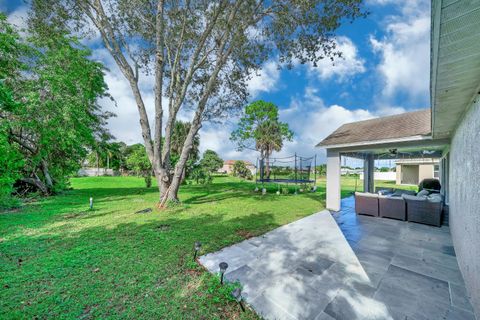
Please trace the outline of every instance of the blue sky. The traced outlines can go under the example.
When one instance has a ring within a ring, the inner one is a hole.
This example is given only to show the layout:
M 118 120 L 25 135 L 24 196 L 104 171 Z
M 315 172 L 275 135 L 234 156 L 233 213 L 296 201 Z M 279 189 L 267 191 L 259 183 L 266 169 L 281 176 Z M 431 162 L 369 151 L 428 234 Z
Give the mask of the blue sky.
M 305 156 L 318 154 L 320 162 L 324 161 L 324 151 L 313 146 L 343 123 L 355 121 L 429 107 L 430 1 L 426 0 L 366 0 L 366 8 L 371 13 L 367 18 L 343 25 L 338 33 L 338 48 L 343 52 L 344 58 L 336 60 L 333 66 L 330 61 L 324 61 L 316 68 L 310 65 L 296 65 L 292 70 L 278 69 L 277 61 L 273 60 L 266 62 L 260 74 L 252 79 L 249 84 L 250 100 L 261 99 L 273 102 L 279 106 L 282 120 L 288 122 L 295 135 L 293 141 L 286 144 L 278 156 L 290 155 L 296 152 Z M 142 141 L 136 108 L 129 88 L 113 61 L 100 44 L 99 38 L 94 36 L 84 42 L 94 49 L 93 58 L 104 62 L 110 71 L 105 75 L 110 91 L 117 103 L 117 107 L 107 100 L 103 101 L 104 108 L 115 112 L 118 116 L 109 122 L 109 127 L 116 138 L 130 144 Z M 201 131 L 201 150 L 214 149 L 225 159 L 242 159 L 254 161 L 257 155 L 253 152 L 237 152 L 228 138 L 236 123 L 236 118 L 221 124 L 205 124 Z M 0 9 L 7 12 L 10 22 L 22 27 L 28 9 L 23 1 L 0 0 Z M 152 80 L 144 77 L 140 82 L 149 113 L 153 115 Z M 181 114 L 182 120 L 188 120 L 189 114 Z

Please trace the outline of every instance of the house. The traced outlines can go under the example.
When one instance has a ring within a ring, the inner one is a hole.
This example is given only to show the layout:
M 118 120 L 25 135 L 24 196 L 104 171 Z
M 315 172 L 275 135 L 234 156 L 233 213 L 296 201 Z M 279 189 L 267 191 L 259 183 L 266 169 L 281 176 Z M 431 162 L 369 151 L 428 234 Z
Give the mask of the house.
M 400 185 L 404 184 L 417 185 L 424 179 L 435 178 L 439 179 L 439 159 L 429 158 L 422 158 L 418 159 L 402 159 L 396 161 L 396 184 Z
M 248 169 L 251 171 L 251 172 L 253 176 L 256 172 L 256 167 L 251 162 L 243 160 L 228 160 L 224 161 L 223 167 L 217 171 L 220 173 L 232 174 L 234 165 L 237 161 L 243 161 Z
M 340 181 L 341 155 L 362 159 L 364 164 L 364 190 L 374 192 L 374 159 L 420 159 L 426 154 L 439 161 L 439 179 L 442 185 L 441 193 L 449 210 L 449 226 L 455 253 L 475 314 L 480 318 L 480 143 L 480 60 L 480 1 L 452 1 L 440 0 L 432 2 L 430 91 L 431 101 L 428 109 L 392 116 L 357 122 L 343 125 L 317 145 L 326 149 L 327 157 L 327 184 L 326 207 L 335 211 L 339 210 L 341 202 Z

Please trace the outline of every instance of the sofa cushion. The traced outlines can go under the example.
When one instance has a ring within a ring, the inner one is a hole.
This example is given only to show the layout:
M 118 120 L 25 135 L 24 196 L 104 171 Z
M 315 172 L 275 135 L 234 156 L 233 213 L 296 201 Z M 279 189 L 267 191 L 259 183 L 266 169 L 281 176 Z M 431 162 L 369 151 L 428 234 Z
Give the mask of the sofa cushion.
M 380 195 L 384 195 L 393 194 L 394 193 L 394 189 L 392 188 L 381 188 L 383 189 L 378 188 L 376 192 L 376 193 Z
M 387 199 L 395 201 L 400 201 L 398 200 L 402 201 L 404 200 L 403 197 L 399 196 L 387 195 L 379 195 L 378 198 L 381 199 Z
M 403 194 L 402 197 L 404 200 L 415 201 L 425 201 L 427 200 L 427 196 L 417 196 L 405 194 Z
M 427 190 L 425 189 L 422 190 L 417 193 L 417 196 L 427 196 L 431 193 Z
M 410 190 L 406 190 L 398 189 L 393 193 L 393 196 L 397 196 L 399 197 L 405 195 L 410 195 L 414 196 L 415 194 L 415 192 Z
M 437 193 L 432 193 L 434 194 L 429 195 L 427 198 L 428 201 L 432 203 L 438 203 L 443 201 L 443 200 L 441 195 Z

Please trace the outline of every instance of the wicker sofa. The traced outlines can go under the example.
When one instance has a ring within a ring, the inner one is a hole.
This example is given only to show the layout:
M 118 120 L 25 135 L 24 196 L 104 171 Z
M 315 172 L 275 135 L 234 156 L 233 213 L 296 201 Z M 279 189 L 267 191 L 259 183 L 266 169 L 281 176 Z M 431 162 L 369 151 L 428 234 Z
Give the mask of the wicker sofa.
M 357 214 L 389 218 L 437 226 L 441 226 L 443 206 L 443 197 L 439 194 L 440 186 L 437 179 L 434 181 L 422 181 L 419 186 L 420 192 L 416 193 L 412 191 L 388 188 L 377 188 L 375 193 L 367 193 L 355 192 L 355 209 Z

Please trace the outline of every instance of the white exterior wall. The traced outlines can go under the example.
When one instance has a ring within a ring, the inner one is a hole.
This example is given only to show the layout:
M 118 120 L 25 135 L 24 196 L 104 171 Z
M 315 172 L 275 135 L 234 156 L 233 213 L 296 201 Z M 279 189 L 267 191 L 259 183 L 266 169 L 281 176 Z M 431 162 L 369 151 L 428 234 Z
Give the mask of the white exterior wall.
M 458 261 L 461 270 L 477 317 L 480 317 L 480 98 L 477 97 L 477 101 L 468 111 L 453 136 L 450 149 L 449 182 L 449 193 L 450 215 L 449 220 L 451 232 Z

